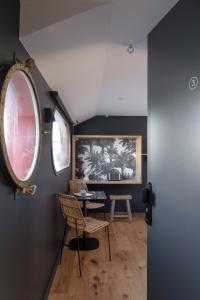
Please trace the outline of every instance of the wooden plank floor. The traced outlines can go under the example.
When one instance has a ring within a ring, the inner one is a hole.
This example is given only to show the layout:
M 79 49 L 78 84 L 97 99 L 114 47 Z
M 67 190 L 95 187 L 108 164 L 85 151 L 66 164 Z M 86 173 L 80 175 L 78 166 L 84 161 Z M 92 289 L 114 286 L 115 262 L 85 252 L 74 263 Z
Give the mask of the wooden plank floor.
M 135 214 L 132 223 L 124 219 L 116 220 L 110 225 L 111 237 L 111 241 L 112 261 L 110 262 L 108 258 L 108 246 L 106 232 L 102 230 L 94 235 L 100 240 L 100 246 L 97 250 L 85 252 L 81 251 L 82 271 L 82 278 L 79 278 L 77 253 L 65 247 L 63 254 L 62 263 L 57 270 L 48 300 L 146 300 L 146 227 L 143 214 Z M 73 231 L 69 233 L 72 235 Z

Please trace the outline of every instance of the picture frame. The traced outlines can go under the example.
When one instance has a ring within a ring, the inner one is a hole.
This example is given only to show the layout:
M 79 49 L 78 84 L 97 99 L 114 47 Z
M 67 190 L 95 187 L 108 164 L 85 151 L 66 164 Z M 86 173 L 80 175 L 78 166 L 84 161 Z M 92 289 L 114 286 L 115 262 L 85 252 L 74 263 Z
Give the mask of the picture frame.
M 142 145 L 142 137 L 133 135 L 74 135 L 73 138 L 72 178 L 75 179 L 83 179 L 89 184 L 142 184 L 142 161 L 141 157 Z
M 54 109 L 54 117 L 55 121 L 53 123 L 52 127 L 51 146 L 52 158 L 54 171 L 56 175 L 60 175 L 66 168 L 70 167 L 71 157 L 71 137 L 70 126 L 67 120 L 59 108 L 56 106 Z

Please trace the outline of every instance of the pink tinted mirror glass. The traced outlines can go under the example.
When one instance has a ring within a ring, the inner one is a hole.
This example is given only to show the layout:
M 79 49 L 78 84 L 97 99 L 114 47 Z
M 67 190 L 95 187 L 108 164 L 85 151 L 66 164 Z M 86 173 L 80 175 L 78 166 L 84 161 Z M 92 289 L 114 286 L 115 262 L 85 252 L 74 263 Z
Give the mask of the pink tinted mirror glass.
M 52 142 L 53 160 L 55 171 L 58 172 L 64 169 L 69 166 L 70 162 L 70 131 L 68 125 L 65 121 L 61 114 L 56 110 L 54 114 L 55 120 L 53 124 Z
M 19 181 L 27 181 L 31 176 L 35 168 L 39 150 L 39 120 L 37 103 L 35 93 L 31 82 L 28 76 L 22 71 L 16 71 L 11 78 L 8 85 L 5 101 L 4 114 L 4 135 L 8 158 L 13 172 Z

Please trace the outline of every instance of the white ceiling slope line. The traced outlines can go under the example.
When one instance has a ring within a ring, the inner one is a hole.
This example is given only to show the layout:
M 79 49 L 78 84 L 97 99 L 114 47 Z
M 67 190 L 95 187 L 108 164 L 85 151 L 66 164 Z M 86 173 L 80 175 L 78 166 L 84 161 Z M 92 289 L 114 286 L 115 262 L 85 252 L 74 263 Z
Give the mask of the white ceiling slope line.
M 80 122 L 96 115 L 147 115 L 147 35 L 178 0 L 112 0 L 112 5 L 105 5 L 97 7 L 47 27 L 41 30 L 20 38 L 22 42 L 28 51 L 35 60 L 38 67 L 52 89 L 58 90 L 60 96 L 74 121 Z M 136 51 L 132 54 L 127 54 L 127 47 L 129 43 L 133 43 Z
M 73 16 L 94 8 L 111 2 L 111 0 L 41 0 L 21 0 L 20 27 L 20 36 L 24 36 L 29 34 L 40 30 L 53 24 L 57 23 Z
M 37 65 L 45 78 L 52 89 L 58 90 L 60 96 L 74 121 L 78 120 L 79 122 L 95 116 L 98 98 L 98 94 L 103 72 L 110 25 L 110 18 L 111 10 L 104 6 L 102 6 L 56 24 L 25 37 L 21 38 L 24 45 L 33 58 L 34 57 Z

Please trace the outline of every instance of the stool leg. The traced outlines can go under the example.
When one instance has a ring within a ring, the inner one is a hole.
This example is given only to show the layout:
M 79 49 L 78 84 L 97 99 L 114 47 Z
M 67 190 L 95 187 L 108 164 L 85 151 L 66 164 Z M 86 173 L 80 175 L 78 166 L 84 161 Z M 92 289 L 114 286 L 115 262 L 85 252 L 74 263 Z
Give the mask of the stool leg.
M 130 201 L 128 200 L 126 200 L 127 211 L 129 219 L 129 221 L 132 221 L 132 217 L 130 205 Z
M 115 204 L 115 200 L 112 200 L 111 205 L 111 222 L 112 222 L 114 218 Z

